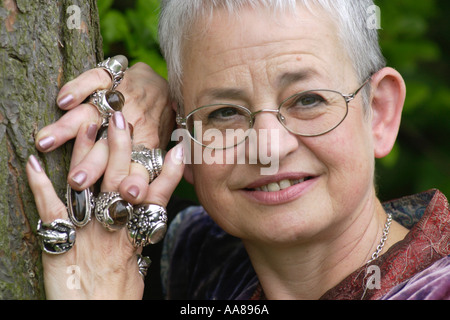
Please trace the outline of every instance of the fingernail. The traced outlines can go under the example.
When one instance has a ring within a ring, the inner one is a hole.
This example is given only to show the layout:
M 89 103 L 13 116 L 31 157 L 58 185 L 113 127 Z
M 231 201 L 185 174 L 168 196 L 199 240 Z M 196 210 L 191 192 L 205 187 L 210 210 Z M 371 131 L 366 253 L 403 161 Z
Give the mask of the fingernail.
M 87 136 L 89 140 L 95 141 L 97 133 L 97 124 L 91 124 L 88 128 L 87 132 Z
M 122 113 L 120 112 L 115 112 L 113 116 L 113 121 L 117 128 L 121 130 L 124 130 L 125 128 L 125 120 Z
M 55 142 L 55 138 L 51 136 L 44 138 L 39 141 L 39 146 L 44 150 L 46 150 L 53 146 L 54 142 Z
M 80 171 L 72 177 L 72 180 L 76 183 L 81 186 L 86 180 L 87 176 L 86 172 Z
M 71 94 L 69 94 L 64 96 L 56 102 L 61 109 L 65 109 L 69 107 L 72 102 L 73 102 L 74 98 Z
M 127 191 L 132 197 L 137 198 L 139 194 L 139 188 L 136 186 L 131 186 Z
M 32 167 L 35 171 L 39 173 L 42 172 L 42 168 L 39 162 L 34 155 L 31 155 L 29 158 L 30 163 Z
M 175 156 L 174 162 L 177 164 L 179 164 L 183 163 L 184 157 L 184 148 L 182 143 L 179 143 L 176 147 L 174 156 Z

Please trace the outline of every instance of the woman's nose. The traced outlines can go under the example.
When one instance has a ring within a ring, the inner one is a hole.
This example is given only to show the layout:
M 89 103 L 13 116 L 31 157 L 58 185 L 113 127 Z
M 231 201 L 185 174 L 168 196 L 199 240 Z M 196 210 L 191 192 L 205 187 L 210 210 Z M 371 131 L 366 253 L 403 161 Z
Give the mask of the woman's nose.
M 279 166 L 281 160 L 299 147 L 298 137 L 290 132 L 282 125 L 278 116 L 278 110 L 268 109 L 263 109 L 263 110 L 255 112 L 253 131 L 249 139 L 247 151 L 247 156 L 249 160 L 249 163 L 257 163 L 267 168 L 267 174 L 275 174 Z

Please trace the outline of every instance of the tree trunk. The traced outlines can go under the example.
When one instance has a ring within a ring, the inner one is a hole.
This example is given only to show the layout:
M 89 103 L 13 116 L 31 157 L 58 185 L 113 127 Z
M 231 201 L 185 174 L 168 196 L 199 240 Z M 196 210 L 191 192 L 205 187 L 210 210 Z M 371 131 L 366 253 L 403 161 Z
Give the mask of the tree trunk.
M 65 83 L 84 71 L 94 66 L 96 62 L 102 59 L 101 40 L 96 0 L 0 0 L 0 212 L 0 299 L 44 299 L 40 249 L 35 234 L 38 215 L 25 173 L 25 165 L 30 154 L 37 155 L 60 196 L 64 200 L 67 170 L 70 160 L 71 145 L 69 144 L 49 154 L 38 153 L 34 146 L 34 136 L 42 127 L 55 121 L 62 115 L 55 102 L 59 88 Z

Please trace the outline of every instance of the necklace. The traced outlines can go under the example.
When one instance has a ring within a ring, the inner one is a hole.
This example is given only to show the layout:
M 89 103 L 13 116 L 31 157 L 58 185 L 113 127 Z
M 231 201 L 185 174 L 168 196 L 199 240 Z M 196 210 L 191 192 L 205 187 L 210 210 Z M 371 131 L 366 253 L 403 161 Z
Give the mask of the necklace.
M 371 259 L 365 264 L 368 264 L 378 258 L 384 246 L 388 236 L 390 230 L 390 226 L 392 221 L 392 214 L 387 214 L 387 219 L 384 227 L 383 232 L 380 243 L 379 244 L 376 249 L 376 251 L 372 254 Z

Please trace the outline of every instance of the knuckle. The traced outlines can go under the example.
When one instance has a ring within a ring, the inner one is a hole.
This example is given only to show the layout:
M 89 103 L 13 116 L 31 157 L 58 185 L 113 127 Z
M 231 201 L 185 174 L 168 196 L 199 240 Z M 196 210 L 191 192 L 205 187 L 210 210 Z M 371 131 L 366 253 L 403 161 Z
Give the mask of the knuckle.
M 110 87 L 112 82 L 111 78 L 108 72 L 105 70 L 101 68 L 93 68 L 92 71 L 93 80 L 98 83 L 99 83 L 102 88 L 106 89 Z
M 63 219 L 67 218 L 67 210 L 64 204 L 60 201 L 52 201 L 44 204 L 43 208 L 41 209 L 42 211 L 40 212 L 41 218 L 44 222 L 51 222 L 57 219 Z
M 166 196 L 166 195 L 160 192 L 152 192 L 150 197 L 146 197 L 148 198 L 143 202 L 150 204 L 156 204 L 165 207 L 167 206 L 170 196 Z

